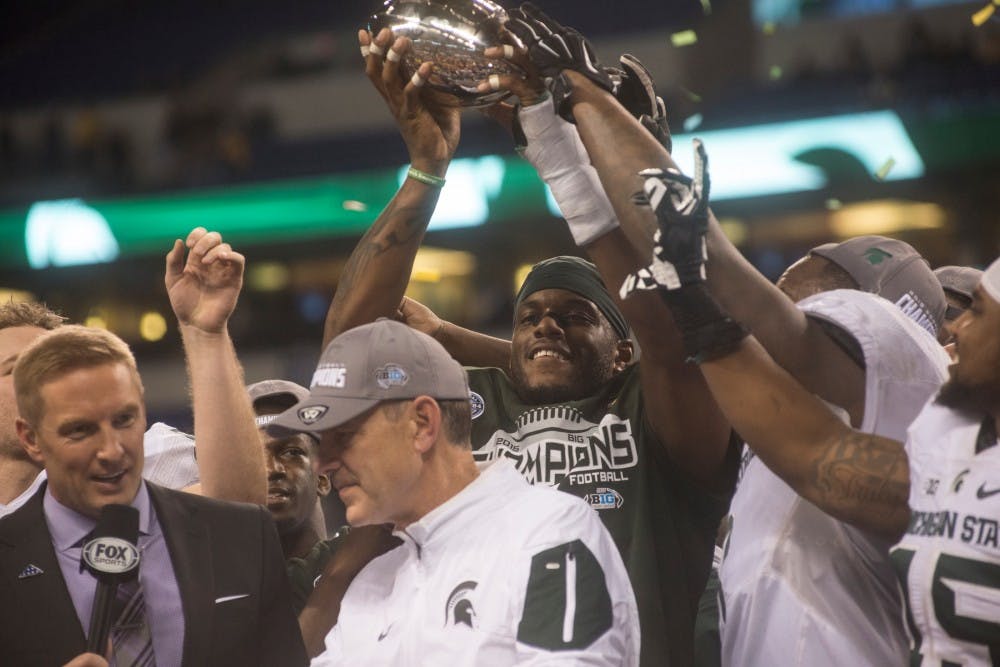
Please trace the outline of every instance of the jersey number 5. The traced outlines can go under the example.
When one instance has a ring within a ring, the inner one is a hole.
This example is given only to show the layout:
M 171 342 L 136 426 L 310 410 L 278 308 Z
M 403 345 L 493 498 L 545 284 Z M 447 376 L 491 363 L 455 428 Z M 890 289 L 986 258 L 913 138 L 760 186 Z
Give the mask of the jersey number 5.
M 931 591 L 932 612 L 941 629 L 954 641 L 974 644 L 987 648 L 993 661 L 1000 660 L 1000 625 L 998 613 L 1000 609 L 1000 565 L 943 553 L 938 556 L 932 576 Z M 912 549 L 898 548 L 892 551 L 893 562 L 905 593 L 909 590 L 909 570 L 915 553 Z M 906 595 L 907 621 L 914 644 L 914 654 L 919 653 L 923 638 L 916 626 L 908 594 Z

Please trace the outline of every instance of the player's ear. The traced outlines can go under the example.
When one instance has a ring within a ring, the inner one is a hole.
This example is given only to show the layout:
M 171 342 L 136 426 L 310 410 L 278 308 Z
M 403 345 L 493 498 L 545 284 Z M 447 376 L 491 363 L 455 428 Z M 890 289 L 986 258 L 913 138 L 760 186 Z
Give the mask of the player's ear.
M 332 488 L 332 484 L 328 475 L 324 474 L 319 474 L 317 477 L 317 495 L 320 497 L 324 497 L 328 495 Z
M 633 342 L 629 339 L 620 339 L 616 344 L 614 363 L 615 372 L 623 371 L 633 361 L 635 354 L 635 347 Z

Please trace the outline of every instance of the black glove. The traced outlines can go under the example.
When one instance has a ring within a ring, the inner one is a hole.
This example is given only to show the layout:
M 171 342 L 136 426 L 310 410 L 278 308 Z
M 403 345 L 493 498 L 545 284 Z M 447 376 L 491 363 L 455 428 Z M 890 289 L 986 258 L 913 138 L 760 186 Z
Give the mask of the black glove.
M 653 261 L 649 266 L 627 276 L 619 294 L 623 299 L 636 290 L 660 290 L 661 297 L 670 309 L 675 323 L 682 336 L 684 350 L 688 360 L 700 363 L 725 356 L 734 351 L 749 334 L 748 329 L 725 312 L 708 291 L 705 284 L 706 275 L 709 179 L 707 171 L 707 156 L 701 142 L 695 138 L 695 169 L 693 179 L 674 171 L 650 169 L 639 172 L 645 179 L 643 192 L 632 197 L 637 204 L 649 205 L 656 214 L 659 229 L 654 236 L 655 245 Z
M 654 257 L 650 265 L 627 277 L 620 291 L 621 298 L 625 298 L 633 291 L 639 289 L 655 289 L 676 290 L 684 286 L 702 282 L 706 279 L 705 266 L 707 259 L 706 235 L 707 231 L 710 182 L 707 170 L 707 155 L 700 140 L 694 139 L 695 169 L 692 179 L 675 170 L 647 169 L 638 173 L 644 178 L 644 191 L 633 196 L 633 201 L 639 205 L 648 205 L 657 217 L 658 229 L 654 236 Z
M 563 70 L 570 69 L 581 73 L 600 87 L 610 92 L 614 92 L 615 82 L 611 73 L 599 65 L 592 47 L 583 35 L 571 28 L 566 28 L 551 19 L 532 3 L 526 2 L 521 7 L 510 11 L 506 27 L 525 45 L 531 62 L 546 80 L 546 84 L 553 96 L 556 110 L 567 121 L 574 122 L 568 101 L 573 87 L 562 74 Z
M 662 98 L 656 94 L 655 85 L 649 72 L 636 57 L 629 54 L 623 54 L 619 60 L 621 68 L 620 80 L 614 94 L 618 100 L 670 153 L 672 149 L 672 139 L 666 116 L 665 105 Z

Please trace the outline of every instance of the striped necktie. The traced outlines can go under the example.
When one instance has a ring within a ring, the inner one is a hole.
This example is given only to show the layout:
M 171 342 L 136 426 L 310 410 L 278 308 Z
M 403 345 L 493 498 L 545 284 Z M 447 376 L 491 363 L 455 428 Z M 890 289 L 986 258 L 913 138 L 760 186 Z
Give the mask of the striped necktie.
M 152 637 L 147 618 L 142 590 L 139 580 L 137 578 L 118 587 L 116 598 L 117 607 L 121 609 L 116 616 L 116 620 L 111 629 L 112 655 L 110 667 L 155 667 L 155 658 L 153 650 Z

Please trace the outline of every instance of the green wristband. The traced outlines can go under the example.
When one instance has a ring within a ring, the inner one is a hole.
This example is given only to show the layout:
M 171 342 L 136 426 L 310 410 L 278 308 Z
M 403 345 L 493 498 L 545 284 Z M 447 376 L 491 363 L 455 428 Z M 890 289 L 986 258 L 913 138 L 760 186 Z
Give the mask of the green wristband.
M 410 165 L 407 175 L 411 178 L 433 187 L 442 188 L 446 184 L 446 179 L 422 171 Z

